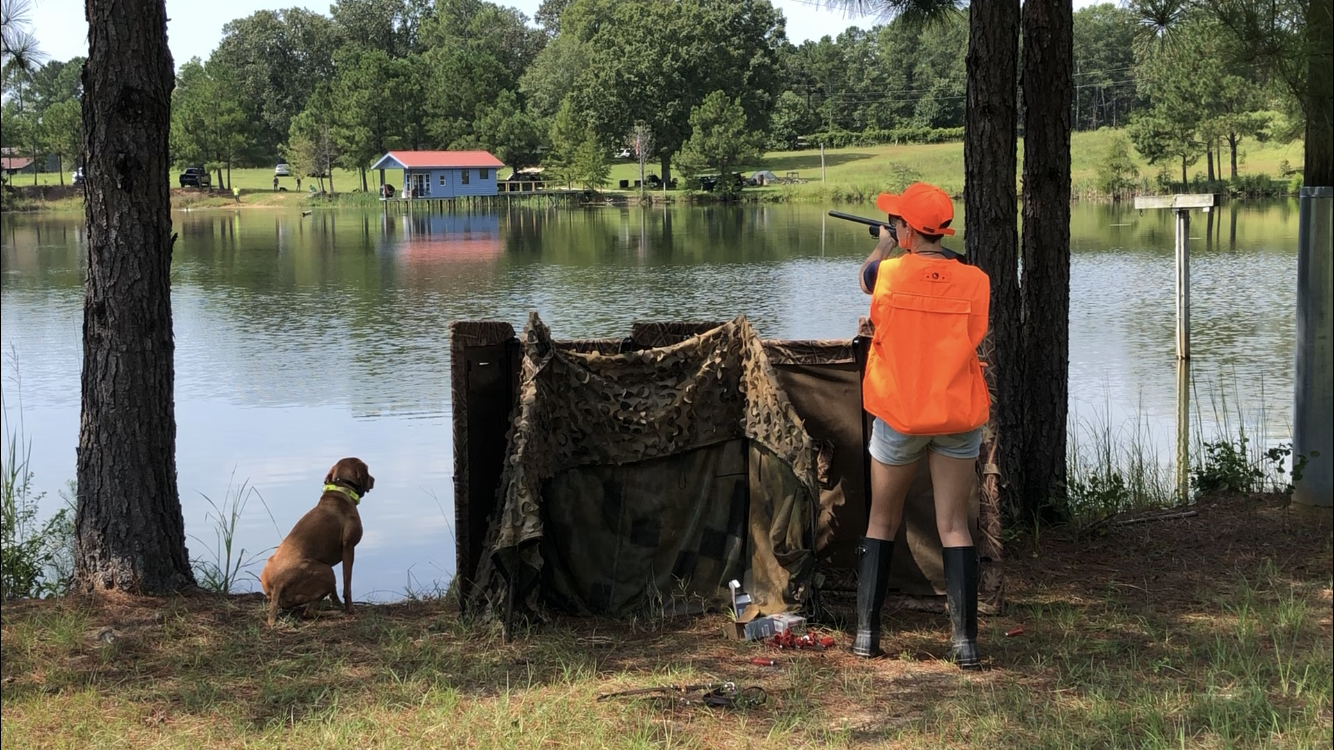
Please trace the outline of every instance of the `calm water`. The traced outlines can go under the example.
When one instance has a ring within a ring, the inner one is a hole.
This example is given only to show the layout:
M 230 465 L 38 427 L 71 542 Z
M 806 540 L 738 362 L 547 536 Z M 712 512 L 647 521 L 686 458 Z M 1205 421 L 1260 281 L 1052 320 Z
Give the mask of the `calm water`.
M 219 502 L 244 481 L 258 492 L 246 506 L 238 542 L 256 561 L 242 587 L 252 588 L 266 553 L 318 497 L 323 473 L 341 455 L 366 459 L 378 483 L 361 506 L 367 534 L 358 549 L 354 597 L 383 600 L 449 580 L 454 566 L 448 324 L 457 319 L 500 319 L 520 327 L 532 309 L 562 338 L 626 335 L 633 320 L 749 317 L 763 337 L 848 338 L 868 305 L 854 277 L 872 242 L 862 227 L 828 218 L 815 206 L 750 206 L 734 208 L 523 210 L 465 216 L 385 217 L 378 213 L 219 211 L 174 214 L 179 237 L 173 267 L 179 483 L 192 558 L 212 558 L 215 540 L 207 497 Z M 1170 462 L 1176 413 L 1172 214 L 1075 205 L 1072 226 L 1071 396 L 1076 431 L 1139 429 Z M 1271 442 L 1290 439 L 1296 268 L 1297 203 L 1224 206 L 1212 231 L 1200 213 L 1191 227 L 1195 423 L 1211 434 L 1225 411 L 1235 427 L 1238 413 Z M 5 216 L 2 223 L 3 389 L 8 431 L 22 419 L 36 484 L 49 510 L 76 469 L 85 234 L 79 218 Z

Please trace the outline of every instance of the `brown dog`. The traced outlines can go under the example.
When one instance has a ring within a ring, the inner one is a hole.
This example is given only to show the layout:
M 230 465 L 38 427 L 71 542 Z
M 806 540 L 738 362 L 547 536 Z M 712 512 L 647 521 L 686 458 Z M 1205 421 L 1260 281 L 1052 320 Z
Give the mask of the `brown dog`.
M 260 576 L 261 587 L 269 601 L 268 624 L 273 626 L 278 610 L 305 606 L 308 615 L 312 613 L 316 605 L 327 596 L 338 606 L 337 585 L 332 566 L 341 562 L 344 580 L 342 605 L 345 612 L 350 612 L 352 603 L 350 587 L 355 546 L 362 538 L 363 528 L 357 508 L 360 497 L 372 489 L 375 484 L 366 464 L 358 458 L 350 457 L 339 460 L 326 474 L 324 492 L 317 505 L 302 517 L 268 560 Z

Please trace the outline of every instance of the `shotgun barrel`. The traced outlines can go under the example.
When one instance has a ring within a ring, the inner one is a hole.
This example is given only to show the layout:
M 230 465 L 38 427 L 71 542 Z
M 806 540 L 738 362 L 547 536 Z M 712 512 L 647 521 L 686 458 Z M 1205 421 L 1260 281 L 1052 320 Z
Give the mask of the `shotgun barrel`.
M 849 214 L 843 212 L 830 210 L 827 214 L 831 217 L 856 222 L 868 226 L 870 235 L 875 238 L 879 238 L 879 231 L 881 226 L 888 226 L 891 233 L 891 238 L 895 236 L 893 225 L 888 223 L 888 218 L 884 219 L 870 218 Z

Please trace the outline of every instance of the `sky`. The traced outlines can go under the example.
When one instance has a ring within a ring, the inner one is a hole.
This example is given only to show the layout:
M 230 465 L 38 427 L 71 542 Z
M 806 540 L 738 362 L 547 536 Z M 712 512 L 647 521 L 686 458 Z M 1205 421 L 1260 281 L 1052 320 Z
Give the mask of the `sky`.
M 232 20 L 248 16 L 259 10 L 291 8 L 297 5 L 328 16 L 330 1 L 324 0 L 166 0 L 168 19 L 168 41 L 177 66 L 195 56 L 206 59 L 221 39 L 223 25 Z M 86 24 L 83 0 L 32 0 L 30 20 L 42 51 L 48 59 L 62 61 L 87 54 Z M 788 39 L 798 44 L 809 39 L 818 39 L 825 35 L 835 36 L 851 25 L 868 28 L 876 24 L 877 18 L 849 17 L 841 12 L 828 10 L 809 0 L 770 0 L 785 14 Z M 531 19 L 541 0 L 491 0 L 503 6 L 516 7 Z M 1075 8 L 1091 4 L 1096 0 L 1075 0 Z

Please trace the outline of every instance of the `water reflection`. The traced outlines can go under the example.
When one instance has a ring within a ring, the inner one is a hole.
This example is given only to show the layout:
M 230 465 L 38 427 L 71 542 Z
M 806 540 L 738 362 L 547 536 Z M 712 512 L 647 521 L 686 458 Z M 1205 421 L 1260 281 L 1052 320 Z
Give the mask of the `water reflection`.
M 825 221 L 824 206 L 748 205 L 703 208 L 514 209 L 457 215 L 340 211 L 198 211 L 173 215 L 179 237 L 173 264 L 173 308 L 177 354 L 178 472 L 192 555 L 206 555 L 212 543 L 203 495 L 219 500 L 230 482 L 250 481 L 264 499 L 248 505 L 239 541 L 251 553 L 271 547 L 318 496 L 320 478 L 337 457 L 358 454 L 370 464 L 378 485 L 363 505 L 367 532 L 358 555 L 357 598 L 399 596 L 410 582 L 446 581 L 454 567 L 448 325 L 456 319 L 501 319 L 518 325 L 535 309 L 560 337 L 623 336 L 636 319 L 722 319 L 745 313 L 766 338 L 847 338 L 867 308 L 854 274 L 872 243 L 860 225 Z M 1074 437 L 1095 429 L 1135 436 L 1170 468 L 1182 450 L 1182 424 L 1203 435 L 1242 419 L 1258 444 L 1290 435 L 1297 230 L 1295 203 L 1226 204 L 1210 222 L 1196 217 L 1192 247 L 1192 365 L 1179 372 L 1174 350 L 1173 223 L 1171 212 L 1138 212 L 1121 206 L 1074 206 L 1072 221 L 1070 388 Z M 85 235 L 78 217 L 5 215 L 0 225 L 6 406 L 14 412 L 20 395 L 37 486 L 51 503 L 73 473 L 78 420 Z

